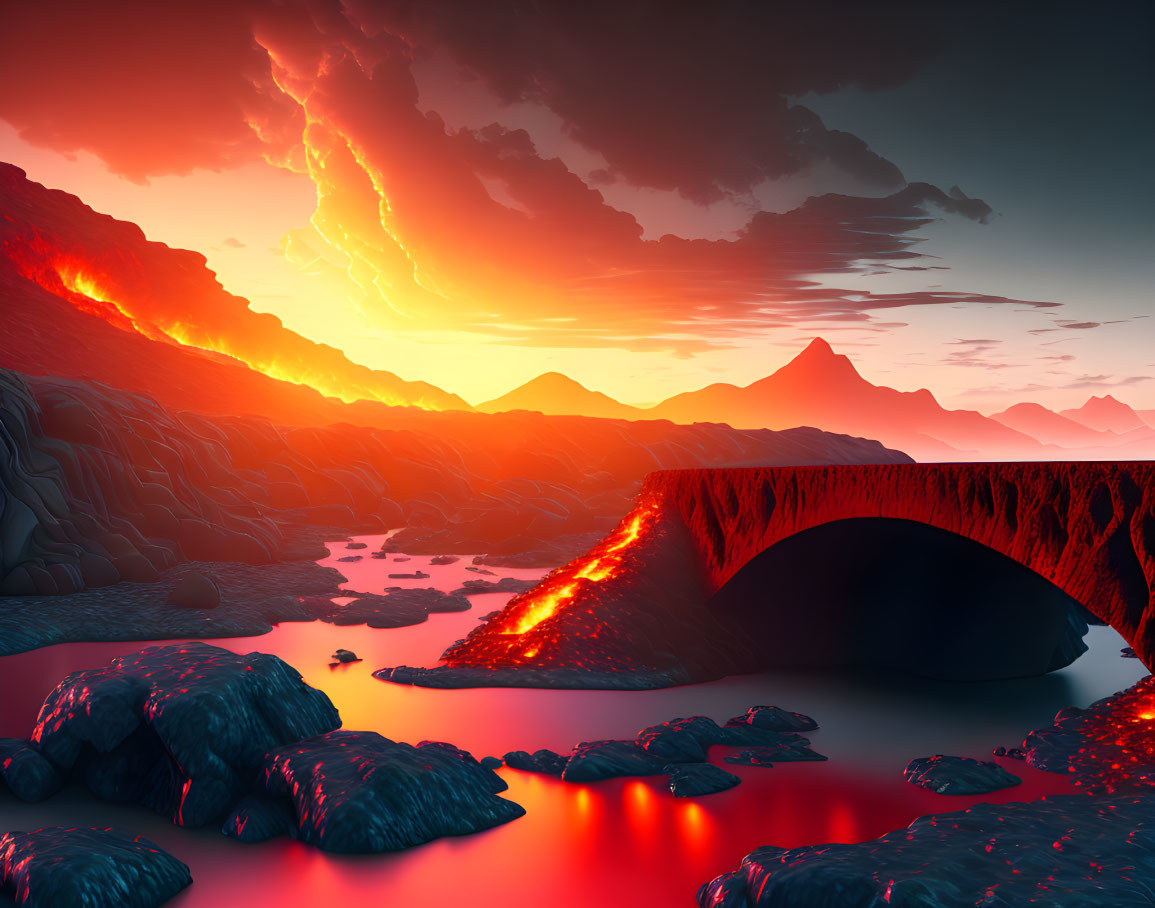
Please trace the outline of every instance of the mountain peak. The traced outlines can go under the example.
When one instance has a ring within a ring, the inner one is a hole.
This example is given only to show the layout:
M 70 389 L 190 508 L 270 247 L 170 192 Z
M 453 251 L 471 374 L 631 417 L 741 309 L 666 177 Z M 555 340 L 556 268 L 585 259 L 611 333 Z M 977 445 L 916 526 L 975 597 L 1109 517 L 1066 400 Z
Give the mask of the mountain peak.
M 619 402 L 601 392 L 592 390 L 562 372 L 550 371 L 537 376 L 498 398 L 478 404 L 475 409 L 485 412 L 496 412 L 515 409 L 520 409 L 558 415 L 581 415 L 611 418 L 629 418 L 635 416 L 637 409 Z
M 584 385 L 569 376 L 556 371 L 549 371 L 538 375 L 523 384 L 519 388 L 542 387 L 550 387 L 579 388 L 587 390 Z
M 1141 428 L 1146 425 L 1131 407 L 1115 398 L 1110 393 L 1102 396 L 1092 396 L 1078 409 L 1061 411 L 1064 415 L 1097 430 L 1107 430 L 1121 434 L 1136 428 Z
M 795 361 L 804 358 L 810 359 L 825 358 L 834 358 L 836 355 L 829 343 L 821 337 L 815 336 L 799 355 L 795 357 Z
M 808 382 L 847 382 L 858 383 L 863 381 L 848 357 L 835 352 L 827 341 L 820 337 L 815 337 L 803 350 L 775 373 L 782 377 L 789 376 Z

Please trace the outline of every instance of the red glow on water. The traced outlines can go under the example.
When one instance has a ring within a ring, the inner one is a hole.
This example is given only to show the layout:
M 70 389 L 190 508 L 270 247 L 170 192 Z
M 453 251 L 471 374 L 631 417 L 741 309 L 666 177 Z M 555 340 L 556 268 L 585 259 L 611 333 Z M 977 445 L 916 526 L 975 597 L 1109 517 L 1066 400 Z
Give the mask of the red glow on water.
M 189 864 L 198 883 L 184 897 L 189 905 L 338 903 L 354 899 L 373 905 L 385 893 L 396 904 L 426 904 L 451 879 L 468 888 L 471 906 L 506 908 L 516 891 L 548 892 L 553 908 L 582 908 L 594 904 L 689 905 L 698 885 L 736 866 L 744 854 L 761 845 L 792 847 L 825 842 L 864 841 L 904 827 L 918 815 L 962 809 L 980 801 L 1010 802 L 1074 790 L 1065 776 L 1037 771 L 1009 759 L 1000 763 L 1024 779 L 1022 786 L 982 797 L 946 798 L 903 782 L 900 759 L 890 771 L 856 767 L 846 757 L 825 763 L 778 764 L 772 769 L 736 766 L 721 761 L 727 749 L 714 748 L 711 759 L 744 780 L 733 790 L 697 800 L 674 799 L 663 776 L 575 785 L 531 773 L 501 770 L 511 789 L 503 795 L 527 808 L 527 816 L 483 834 L 436 842 L 401 854 L 361 858 L 328 855 L 284 838 L 255 847 L 182 830 L 143 808 L 117 807 L 79 796 L 87 820 L 114 821 L 150 838 Z M 236 652 L 274 651 L 303 670 L 306 681 L 327 690 L 351 728 L 366 728 L 412 744 L 424 738 L 452 740 L 479 755 L 520 747 L 549 746 L 560 750 L 582 738 L 623 734 L 606 705 L 636 703 L 639 695 L 521 690 L 436 691 L 381 684 L 369 674 L 379 659 L 369 641 L 378 640 L 386 652 L 405 645 L 397 635 L 423 640 L 445 616 L 436 615 L 421 627 L 384 631 L 322 625 L 286 625 L 263 637 L 213 641 Z M 102 664 L 143 644 L 68 644 L 1 660 L 6 677 L 22 677 L 21 698 L 0 706 L 0 736 L 26 733 L 40 700 L 68 669 Z M 326 657 L 338 641 L 354 646 L 369 664 L 331 673 Z M 72 815 L 77 805 L 54 800 L 27 808 Z M 815 748 L 823 749 L 821 730 L 811 733 Z M 645 720 L 628 717 L 628 727 L 640 727 Z
M 891 739 L 873 723 L 889 715 L 889 707 L 875 703 L 876 713 L 865 715 L 853 748 L 831 746 L 853 717 L 812 709 L 823 728 L 808 734 L 817 750 L 832 757 L 827 763 L 778 764 L 768 769 L 727 764 L 723 747 L 711 750 L 711 760 L 744 780 L 731 791 L 699 799 L 674 799 L 663 776 L 572 785 L 544 776 L 502 769 L 510 788 L 503 796 L 524 806 L 527 816 L 485 833 L 436 842 L 399 854 L 357 857 L 326 854 L 286 838 L 248 847 L 206 830 L 192 833 L 141 807 L 108 804 L 78 792 L 67 792 L 39 805 L 24 805 L 0 792 L 0 809 L 13 827 L 114 824 L 146 836 L 190 865 L 197 883 L 179 898 L 186 908 L 241 904 L 438 904 L 459 901 L 481 908 L 509 908 L 535 892 L 553 908 L 587 908 L 591 905 L 690 905 L 700 884 L 737 866 L 744 854 L 761 845 L 789 847 L 840 841 L 865 841 L 906 826 L 918 816 L 962 809 L 982 801 L 1004 803 L 1075 791 L 1066 775 L 1037 771 L 1016 760 L 998 760 L 1024 784 L 982 797 L 944 797 L 911 785 L 901 778 L 906 759 L 929 751 L 905 739 L 894 742 L 886 759 L 862 760 L 858 745 Z M 396 664 L 431 664 L 442 649 L 504 600 L 498 593 L 472 597 L 471 612 L 432 615 L 423 625 L 387 630 L 320 624 L 284 624 L 266 636 L 209 641 L 234 652 L 274 652 L 301 671 L 306 681 L 330 694 L 348 729 L 374 730 L 397 741 L 448 740 L 479 756 L 543 747 L 564 751 L 581 740 L 627 736 L 652 723 L 701 711 L 721 720 L 767 698 L 781 696 L 781 705 L 808 711 L 808 704 L 782 691 L 783 680 L 739 679 L 673 690 L 638 693 L 501 689 L 436 690 L 381 683 L 371 677 L 373 669 Z M 0 736 L 26 735 L 46 694 L 71 671 L 106 665 L 111 658 L 141 649 L 146 643 L 64 644 L 0 659 Z M 431 573 L 430 580 L 382 581 L 392 561 L 334 562 L 347 551 L 339 543 L 327 563 L 341 567 L 353 587 L 373 591 L 385 583 L 450 588 L 471 576 L 468 559 L 440 568 L 415 555 L 405 567 Z M 329 669 L 329 654 L 339 647 L 352 648 L 365 662 Z M 1155 697 L 1129 705 L 1135 733 L 1146 728 L 1142 714 L 1155 711 Z M 983 724 L 983 741 L 1009 743 L 1004 732 L 988 732 Z M 935 733 L 935 745 L 952 751 L 959 743 Z M 1031 727 L 1025 719 L 1013 725 L 1019 736 Z M 913 730 L 925 724 L 912 714 L 908 722 Z M 1131 660 L 1119 660 L 1127 668 L 1141 669 Z M 363 539 L 374 549 L 381 537 Z

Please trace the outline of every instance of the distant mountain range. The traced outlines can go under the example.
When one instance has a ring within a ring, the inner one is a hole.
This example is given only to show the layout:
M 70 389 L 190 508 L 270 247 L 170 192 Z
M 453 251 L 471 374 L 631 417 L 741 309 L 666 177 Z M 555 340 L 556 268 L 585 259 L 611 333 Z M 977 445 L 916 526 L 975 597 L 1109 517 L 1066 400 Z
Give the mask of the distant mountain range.
M 645 410 L 618 402 L 604 393 L 591 390 L 569 377 L 557 372 L 549 372 L 541 375 L 495 399 L 478 404 L 474 409 L 489 413 L 516 410 L 535 411 L 553 415 L 581 415 L 608 418 L 640 419 L 646 417 Z
M 545 374 L 478 408 L 490 412 L 506 409 L 526 409 L 555 414 L 580 414 L 629 419 L 668 419 L 678 423 L 721 422 L 739 428 L 783 428 L 806 425 L 840 433 L 872 438 L 926 461 L 997 459 L 1144 458 L 1155 456 L 1154 411 L 1137 412 L 1111 396 L 1092 397 L 1082 407 L 1058 413 L 1035 403 L 1021 403 L 988 417 L 974 410 L 952 410 L 942 407 L 927 388 L 908 393 L 870 383 L 859 374 L 848 357 L 835 353 L 826 341 L 817 337 L 795 358 L 769 376 L 744 387 L 722 382 L 677 395 L 650 408 L 630 407 L 557 373 Z
M 1155 410 L 1137 411 L 1111 396 L 1092 397 L 1080 408 L 1055 412 L 1035 403 L 1021 403 L 993 415 L 943 408 L 927 388 L 908 393 L 871 383 L 820 337 L 773 374 L 744 387 L 720 382 L 644 408 L 627 405 L 555 371 L 543 374 L 506 394 L 472 408 L 459 397 L 434 386 L 350 362 L 342 352 L 293 333 L 272 316 L 251 311 L 246 300 L 226 292 L 199 254 L 147 241 L 139 227 L 95 212 L 74 196 L 33 183 L 17 168 L 0 162 L 0 192 L 4 213 L 0 230 L 0 365 L 33 374 L 102 381 L 129 390 L 155 395 L 169 405 L 205 413 L 258 414 L 290 426 L 348 421 L 369 425 L 398 424 L 431 410 L 534 411 L 552 416 L 726 424 L 740 431 L 804 426 L 877 441 L 924 461 L 1015 459 L 1146 459 L 1155 456 Z

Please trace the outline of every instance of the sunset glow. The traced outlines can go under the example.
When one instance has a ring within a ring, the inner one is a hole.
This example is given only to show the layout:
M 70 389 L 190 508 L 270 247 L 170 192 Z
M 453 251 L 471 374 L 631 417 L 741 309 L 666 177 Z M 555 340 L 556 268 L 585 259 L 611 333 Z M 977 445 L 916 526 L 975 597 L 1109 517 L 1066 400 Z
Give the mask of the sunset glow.
M 17 87 L 0 106 L 0 150 L 37 180 L 100 198 L 104 211 L 139 222 L 152 240 L 184 242 L 205 255 L 225 286 L 311 341 L 331 346 L 362 366 L 432 383 L 471 404 L 498 396 L 543 372 L 557 370 L 629 404 L 649 404 L 721 379 L 746 385 L 781 364 L 816 334 L 838 339 L 872 381 L 905 390 L 929 387 L 952 405 L 997 410 L 1028 395 L 1053 408 L 1077 406 L 1088 395 L 1123 387 L 1135 406 L 1151 405 L 1140 300 L 1148 282 L 1133 261 L 1096 276 L 1072 270 L 1073 250 L 1043 261 L 1031 243 L 1034 198 L 1018 198 L 1013 170 L 991 172 L 969 162 L 907 169 L 902 132 L 873 129 L 858 112 L 885 106 L 892 93 L 854 85 L 903 85 L 918 74 L 929 53 L 855 14 L 857 40 L 834 54 L 845 90 L 807 89 L 807 61 L 826 48 L 794 39 L 777 48 L 778 65 L 766 69 L 764 48 L 711 46 L 691 65 L 670 69 L 685 26 L 671 20 L 640 47 L 606 13 L 588 24 L 594 42 L 569 59 L 570 14 L 543 11 L 535 45 L 470 13 L 458 29 L 434 9 L 426 15 L 356 3 L 342 13 L 324 6 L 220 5 L 193 13 L 182 6 L 147 26 L 160 54 L 138 58 L 116 12 L 72 7 L 61 0 L 19 14 L 25 40 L 4 47 L 6 83 Z M 138 314 L 167 335 L 338 397 L 446 408 L 436 394 L 398 394 L 306 361 L 280 343 L 254 348 L 219 323 Z M 645 95 L 648 83 L 613 83 L 636 66 L 688 100 L 674 112 Z M 16 75 L 20 67 L 90 75 L 37 85 Z M 599 79 L 573 78 L 585 53 L 612 64 Z M 1037 194 L 1043 206 L 1066 191 L 1057 184 Z M 170 95 L 202 98 L 193 109 L 170 104 Z M 144 200 L 144 180 L 153 180 L 155 200 Z M 615 100 L 593 105 L 586 92 Z M 746 127 L 764 117 L 762 133 Z

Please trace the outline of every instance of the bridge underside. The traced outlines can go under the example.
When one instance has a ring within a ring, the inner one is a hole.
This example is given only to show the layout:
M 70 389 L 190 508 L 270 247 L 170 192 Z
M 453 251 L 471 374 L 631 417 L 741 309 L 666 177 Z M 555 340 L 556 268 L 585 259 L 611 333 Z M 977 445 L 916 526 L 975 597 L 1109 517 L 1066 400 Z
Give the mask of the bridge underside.
M 958 680 L 977 680 L 1038 675 L 1064 667 L 1085 651 L 1086 613 L 1082 606 L 1041 576 L 977 542 L 915 522 L 881 518 L 859 518 L 821 525 L 791 536 L 754 557 L 710 599 L 707 608 L 748 636 L 755 647 L 747 671 L 786 667 L 837 666 L 899 670 L 924 677 Z
M 510 685 L 544 672 L 592 673 L 612 680 L 572 686 L 623 686 L 610 676 L 629 673 L 680 683 L 784 666 L 848 665 L 895 669 L 933 678 L 980 679 L 1040 674 L 1066 665 L 1084 651 L 1085 618 L 1114 626 L 1150 667 L 1155 650 L 1152 599 L 1155 471 L 1149 463 L 1079 463 L 850 466 L 673 471 L 649 476 L 634 511 L 590 553 L 559 569 L 444 654 L 446 664 L 420 683 L 461 676 L 484 684 L 483 674 L 497 672 Z

